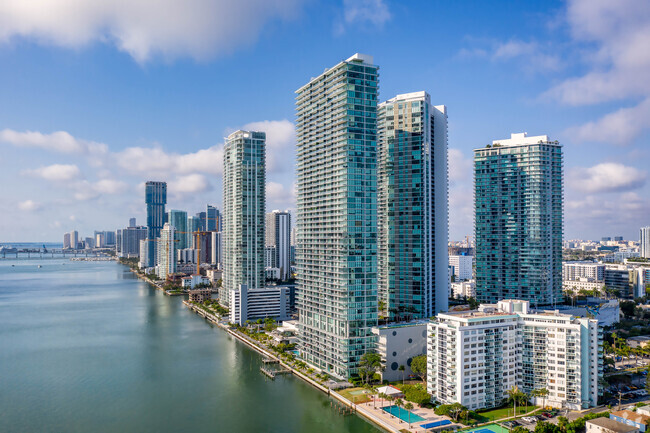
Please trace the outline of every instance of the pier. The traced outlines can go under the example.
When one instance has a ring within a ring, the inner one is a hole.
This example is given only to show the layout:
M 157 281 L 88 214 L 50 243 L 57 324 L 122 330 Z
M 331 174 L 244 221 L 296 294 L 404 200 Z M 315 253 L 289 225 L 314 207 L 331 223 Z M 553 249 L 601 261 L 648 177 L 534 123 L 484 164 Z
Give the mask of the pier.
M 270 378 L 274 380 L 276 376 L 276 375 L 291 374 L 291 370 L 286 369 L 274 370 L 263 366 L 259 368 L 261 372 Z

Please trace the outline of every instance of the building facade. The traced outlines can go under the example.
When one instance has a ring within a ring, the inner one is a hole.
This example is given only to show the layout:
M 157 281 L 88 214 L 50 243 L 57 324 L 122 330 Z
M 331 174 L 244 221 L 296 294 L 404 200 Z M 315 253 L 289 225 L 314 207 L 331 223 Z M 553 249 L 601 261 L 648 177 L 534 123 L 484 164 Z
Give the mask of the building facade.
M 524 133 L 510 135 L 510 139 L 494 141 L 492 145 L 474 150 L 475 194 L 475 265 L 477 297 L 480 302 L 495 303 L 502 299 L 518 299 L 529 300 L 534 306 L 553 305 L 561 302 L 562 294 L 563 181 L 562 147 L 556 142 L 551 142 L 546 135 L 529 137 Z
M 433 106 L 426 91 L 399 95 L 378 105 L 378 239 L 378 273 L 379 296 L 385 302 L 389 320 L 409 320 L 429 317 L 447 309 L 449 282 L 448 269 L 446 265 L 448 254 L 448 226 L 447 129 L 447 115 L 445 105 Z
M 640 257 L 650 258 L 650 226 L 640 228 Z
M 472 410 L 500 406 L 514 385 L 526 393 L 545 387 L 549 392 L 545 404 L 555 407 L 565 407 L 575 410 L 596 406 L 599 393 L 599 381 L 603 375 L 602 332 L 596 319 L 579 318 L 553 311 L 531 312 L 529 301 L 505 300 L 495 305 L 483 304 L 477 310 L 439 314 L 429 325 L 427 388 L 433 399 L 445 404 L 460 403 Z
M 290 247 L 291 229 L 291 214 L 287 211 L 275 210 L 266 214 L 266 247 L 273 247 L 274 261 L 274 266 L 269 267 L 280 267 L 280 279 L 287 280 L 291 277 L 291 251 Z
M 119 237 L 119 257 L 139 257 L 140 253 L 140 241 L 147 238 L 147 227 L 130 227 L 120 230 L 121 233 Z
M 269 317 L 279 321 L 290 319 L 290 305 L 289 288 L 285 286 L 279 286 L 263 287 L 256 289 L 249 289 L 244 283 L 237 289 L 230 290 L 230 322 L 242 325 L 248 320 L 253 321 Z
M 296 91 L 297 119 L 297 242 L 296 259 L 300 339 L 299 348 L 302 358 L 315 367 L 339 378 L 346 378 L 357 373 L 360 357 L 375 346 L 375 338 L 370 329 L 377 324 L 377 118 L 378 70 L 371 56 L 356 54 L 321 73 Z
M 604 277 L 605 265 L 600 263 L 586 262 L 564 262 L 562 268 L 563 280 L 568 281 L 580 280 L 582 278 L 587 278 L 587 281 L 604 281 Z
M 152 267 L 156 265 L 156 260 L 154 243 L 159 236 L 164 224 L 165 216 L 165 207 L 167 200 L 167 186 L 166 182 L 152 181 L 148 181 L 145 185 L 145 199 L 147 215 L 147 238 L 150 245 L 148 249 L 148 256 L 147 267 Z
M 156 272 L 158 277 L 163 280 L 167 278 L 167 276 L 176 272 L 176 259 L 175 236 L 175 230 L 174 226 L 168 223 L 165 223 L 160 233 L 160 236 L 157 243 L 157 259 Z
M 449 264 L 452 268 L 453 275 L 454 275 L 456 280 L 468 280 L 472 279 L 473 273 L 473 256 L 463 255 L 449 255 Z
M 220 302 L 227 307 L 231 299 L 230 294 L 232 290 L 238 290 L 241 285 L 245 285 L 252 290 L 264 287 L 265 283 L 264 269 L 265 191 L 266 182 L 265 167 L 265 132 L 239 131 L 231 134 L 227 139 L 224 151 L 224 232 L 223 259 L 224 265 L 223 286 L 220 292 Z
M 188 239 L 191 235 L 187 229 L 187 212 L 179 210 L 170 210 L 168 213 L 167 219 L 170 224 L 175 227 L 175 240 L 177 249 L 184 249 L 189 248 L 188 243 Z
M 428 321 L 421 320 L 410 322 L 373 327 L 373 332 L 377 337 L 377 351 L 380 355 L 383 368 L 380 373 L 382 381 L 387 380 L 390 382 L 403 380 L 413 374 L 411 367 L 411 363 L 414 357 L 427 354 L 427 327 Z M 400 372 L 400 366 L 404 366 L 404 370 Z

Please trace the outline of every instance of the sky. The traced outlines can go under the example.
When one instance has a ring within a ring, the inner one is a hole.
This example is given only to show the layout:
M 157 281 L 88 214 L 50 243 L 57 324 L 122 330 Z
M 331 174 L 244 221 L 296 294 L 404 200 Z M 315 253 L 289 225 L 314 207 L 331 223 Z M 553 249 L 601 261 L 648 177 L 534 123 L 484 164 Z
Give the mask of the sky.
M 295 209 L 295 89 L 355 52 L 372 55 L 380 70 L 380 101 L 408 92 L 427 90 L 434 105 L 447 105 L 449 122 L 450 240 L 460 240 L 473 232 L 472 150 L 517 132 L 548 136 L 564 145 L 565 239 L 592 239 L 620 235 L 638 241 L 639 227 L 650 225 L 650 187 L 648 181 L 650 121 L 650 5 L 647 0 L 490 1 L 292 0 L 96 0 L 89 2 L 70 0 L 0 1 L 0 242 L 61 241 L 64 232 L 77 229 L 82 235 L 125 227 L 132 216 L 145 223 L 144 181 L 161 180 L 169 182 L 168 208 L 198 213 L 209 203 L 221 207 L 223 137 L 240 128 L 267 132 L 267 209 Z

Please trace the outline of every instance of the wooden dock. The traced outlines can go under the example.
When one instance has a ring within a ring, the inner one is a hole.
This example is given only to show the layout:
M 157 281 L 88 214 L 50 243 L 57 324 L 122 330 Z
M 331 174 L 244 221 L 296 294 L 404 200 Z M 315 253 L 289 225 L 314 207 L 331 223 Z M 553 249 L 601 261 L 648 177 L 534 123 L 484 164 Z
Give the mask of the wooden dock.
M 273 380 L 275 379 L 276 375 L 291 374 L 291 370 L 286 369 L 274 370 L 264 367 L 260 367 L 260 371 L 268 377 L 272 379 Z

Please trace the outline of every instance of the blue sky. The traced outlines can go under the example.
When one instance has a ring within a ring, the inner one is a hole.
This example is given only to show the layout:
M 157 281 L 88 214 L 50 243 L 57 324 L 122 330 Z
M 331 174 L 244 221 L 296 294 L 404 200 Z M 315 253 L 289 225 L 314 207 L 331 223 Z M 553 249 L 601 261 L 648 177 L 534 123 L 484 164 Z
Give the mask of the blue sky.
M 77 2 L 70 0 L 5 1 L 0 6 L 0 181 L 3 185 L 0 206 L 0 242 L 60 240 L 64 231 L 78 229 L 83 237 L 95 230 L 112 230 L 125 226 L 132 215 L 144 222 L 143 181 L 164 179 L 170 183 L 169 207 L 198 213 L 208 203 L 221 204 L 222 137 L 239 128 L 266 130 L 268 137 L 267 209 L 294 208 L 294 91 L 324 69 L 357 52 L 371 54 L 380 68 L 380 100 L 402 93 L 426 89 L 435 104 L 447 104 L 449 116 L 450 239 L 461 239 L 472 232 L 472 149 L 519 132 L 548 135 L 564 144 L 565 174 L 565 239 L 620 235 L 638 240 L 638 227 L 650 224 L 650 189 L 647 178 L 650 155 L 650 3 L 644 0 L 495 1 L 261 0 L 226 1 L 222 0 L 150 0 Z

